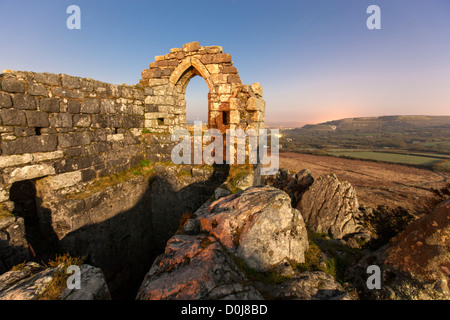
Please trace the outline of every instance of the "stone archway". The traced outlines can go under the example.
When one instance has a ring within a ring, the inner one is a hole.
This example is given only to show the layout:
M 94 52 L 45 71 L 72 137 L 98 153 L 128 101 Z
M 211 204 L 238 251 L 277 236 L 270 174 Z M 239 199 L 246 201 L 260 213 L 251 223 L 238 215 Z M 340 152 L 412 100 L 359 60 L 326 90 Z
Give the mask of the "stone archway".
M 145 126 L 151 132 L 162 133 L 185 127 L 186 121 L 186 107 L 185 94 L 188 83 L 195 76 L 201 76 L 205 81 L 209 89 L 208 100 L 208 128 L 215 128 L 225 133 L 226 129 L 245 129 L 250 128 L 259 129 L 264 127 L 265 102 L 262 98 L 262 87 L 257 83 L 250 85 L 243 85 L 237 70 L 234 66 L 230 54 L 224 53 L 222 47 L 218 46 L 203 47 L 197 42 L 192 42 L 184 45 L 180 48 L 171 49 L 169 54 L 155 57 L 155 62 L 150 63 L 149 68 L 143 71 L 140 83 L 145 89 Z

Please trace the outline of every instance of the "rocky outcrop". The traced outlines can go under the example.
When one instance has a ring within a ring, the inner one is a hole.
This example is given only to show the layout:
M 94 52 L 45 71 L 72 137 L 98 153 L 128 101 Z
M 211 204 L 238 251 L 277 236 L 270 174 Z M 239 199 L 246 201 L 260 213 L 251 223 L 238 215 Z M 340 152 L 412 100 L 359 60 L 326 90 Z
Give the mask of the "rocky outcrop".
M 436 206 L 432 213 L 411 223 L 406 229 L 396 237 L 391 239 L 391 243 L 368 255 L 347 271 L 346 278 L 353 283 L 362 296 L 373 299 L 450 299 L 449 281 L 450 271 L 450 199 Z M 366 285 L 367 274 L 366 270 L 369 265 L 376 265 L 380 267 L 382 273 L 381 290 L 369 290 Z
M 13 266 L 18 264 L 30 258 L 30 254 L 28 246 L 28 242 L 25 236 L 25 231 L 24 218 L 11 215 L 4 217 L 0 216 L 0 274 L 1 274 L 9 270 Z
M 0 276 L 0 300 L 33 300 L 42 295 L 48 286 L 57 270 L 53 268 L 47 269 L 34 262 L 29 262 L 23 266 L 20 270 L 9 271 Z
M 292 206 L 295 208 L 303 195 L 313 183 L 314 179 L 311 173 L 308 169 L 304 169 L 296 174 L 292 174 L 286 169 L 280 169 L 278 173 L 274 176 L 270 176 L 266 177 L 265 181 L 267 185 L 273 186 L 287 193 L 290 197 L 292 201 Z
M 232 259 L 226 253 L 220 243 L 210 236 L 202 235 L 176 235 L 168 241 L 164 255 L 156 260 L 143 282 L 137 296 L 137 300 L 171 300 L 180 299 L 185 300 L 210 299 L 237 299 L 242 300 L 263 298 L 253 287 L 246 284 L 248 281 Z
M 308 226 L 315 232 L 328 234 L 335 238 L 342 238 L 347 235 L 365 231 L 359 222 L 360 216 L 358 201 L 355 190 L 348 182 L 340 182 L 334 174 L 330 174 L 318 178 L 303 195 L 297 207 L 300 211 Z
M 64 265 L 53 268 L 46 268 L 34 262 L 28 262 L 17 270 L 9 271 L 0 276 L 0 300 L 35 300 L 40 298 L 49 287 L 54 279 L 59 273 L 64 272 Z M 81 287 L 77 290 L 72 290 L 66 289 L 59 299 L 76 300 L 97 300 L 110 299 L 110 294 L 103 275 L 100 269 L 87 265 L 80 266 L 81 274 Z
M 198 217 L 186 220 L 180 233 L 172 237 L 168 242 L 164 254 L 156 260 L 143 282 L 136 299 L 261 299 L 266 296 L 278 299 L 318 299 L 345 298 L 345 292 L 331 276 L 321 273 L 300 273 L 292 269 L 291 263 L 305 263 L 305 252 L 308 248 L 308 242 L 306 228 L 299 211 L 291 207 L 289 196 L 281 190 L 269 186 L 264 187 L 251 187 L 241 192 L 220 198 L 212 203 L 208 201 L 194 214 Z M 277 274 L 288 279 L 279 285 L 262 282 L 253 278 L 255 274 Z M 199 225 L 198 235 L 193 234 Z
M 301 263 L 305 260 L 304 254 L 308 247 L 307 233 L 303 219 L 299 211 L 291 207 L 291 200 L 287 194 L 273 187 L 251 187 L 242 192 L 219 199 L 210 206 L 208 213 L 198 218 L 201 224 L 202 231 L 207 232 L 215 237 L 229 250 L 245 261 L 248 266 L 259 271 L 268 271 L 280 264 L 286 257 L 294 262 Z
M 289 279 L 279 284 L 270 285 L 259 282 L 254 285 L 264 294 L 264 295 L 273 299 L 292 300 L 353 300 L 352 296 L 344 290 L 340 284 L 330 275 L 321 271 L 306 271 L 296 275 Z

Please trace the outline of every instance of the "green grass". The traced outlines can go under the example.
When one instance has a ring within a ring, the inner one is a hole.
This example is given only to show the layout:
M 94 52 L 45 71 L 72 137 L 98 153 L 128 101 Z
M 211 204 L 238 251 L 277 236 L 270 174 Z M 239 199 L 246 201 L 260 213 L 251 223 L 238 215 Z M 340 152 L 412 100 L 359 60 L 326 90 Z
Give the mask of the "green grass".
M 342 156 L 360 159 L 367 160 L 373 160 L 387 162 L 404 164 L 425 166 L 426 167 L 430 167 L 434 164 L 442 159 L 429 156 L 408 155 L 404 154 L 391 153 L 385 152 L 363 151 L 353 151 L 351 152 L 329 152 L 330 155 L 338 156 Z
M 236 256 L 232 256 L 233 259 L 238 267 L 246 276 L 250 281 L 256 281 L 268 284 L 279 284 L 291 278 L 276 272 L 261 272 L 249 267 L 244 260 Z
M 227 184 L 229 185 L 231 193 L 236 193 L 242 190 L 236 187 L 236 185 L 239 180 L 253 171 L 253 166 L 249 164 L 243 164 L 241 165 L 231 165 L 230 167 L 230 171 L 227 180 Z

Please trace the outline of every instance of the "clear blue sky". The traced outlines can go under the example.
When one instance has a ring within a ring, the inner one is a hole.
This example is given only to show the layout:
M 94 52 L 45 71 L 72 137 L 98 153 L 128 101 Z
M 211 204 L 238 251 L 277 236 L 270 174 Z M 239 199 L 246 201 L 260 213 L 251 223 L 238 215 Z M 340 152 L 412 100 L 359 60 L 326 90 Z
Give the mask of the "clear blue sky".
M 406 114 L 450 115 L 450 1 L 446 0 L 336 0 L 256 1 L 248 0 L 170 1 L 112 1 L 100 0 L 42 1 L 0 0 L 0 27 L 2 38 L 0 53 L 0 69 L 6 69 L 61 73 L 92 78 L 106 82 L 135 84 L 139 81 L 141 72 L 158 55 L 168 53 L 170 48 L 181 47 L 184 42 L 199 41 L 201 45 L 221 45 L 226 53 L 230 53 L 244 83 L 260 82 L 263 86 L 267 121 L 319 122 L 343 117 Z M 206 118 L 206 85 L 202 79 L 197 77 L 188 86 L 188 114 L 191 119 Z M 381 30 L 370 30 L 366 28 L 367 8 L 371 3 L 381 7 Z M 66 8 L 73 3 L 81 8 L 81 30 L 68 30 Z

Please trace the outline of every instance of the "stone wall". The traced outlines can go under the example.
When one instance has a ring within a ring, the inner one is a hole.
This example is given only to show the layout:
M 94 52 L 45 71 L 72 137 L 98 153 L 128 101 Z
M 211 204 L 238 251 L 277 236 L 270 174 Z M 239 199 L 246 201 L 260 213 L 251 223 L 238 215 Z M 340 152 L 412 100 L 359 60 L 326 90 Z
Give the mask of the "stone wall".
M 44 73 L 7 71 L 0 75 L 0 118 L 1 144 L 0 167 L 1 171 L 0 184 L 0 203 L 8 200 L 10 187 L 15 182 L 49 176 L 53 176 L 52 187 L 56 188 L 91 180 L 97 177 L 115 173 L 129 168 L 139 163 L 144 157 L 144 149 L 141 138 L 144 125 L 144 89 L 137 86 L 115 85 L 84 78 Z
M 170 138 L 170 133 L 177 129 L 186 128 L 186 110 L 185 91 L 190 79 L 198 75 L 204 78 L 209 88 L 208 127 L 220 129 L 224 134 L 226 129 L 259 129 L 264 127 L 265 102 L 262 98 L 263 90 L 259 84 L 243 85 L 229 54 L 224 53 L 220 46 L 201 47 L 198 42 L 193 42 L 171 50 L 169 54 L 155 57 L 149 68 L 144 70 L 139 84 L 134 86 L 110 84 L 90 79 L 59 74 L 12 71 L 7 70 L 0 74 L 0 204 L 9 200 L 9 189 L 14 182 L 51 176 L 51 189 L 93 180 L 99 177 L 119 172 L 134 166 L 144 159 L 155 161 L 170 161 L 170 154 L 174 143 Z

